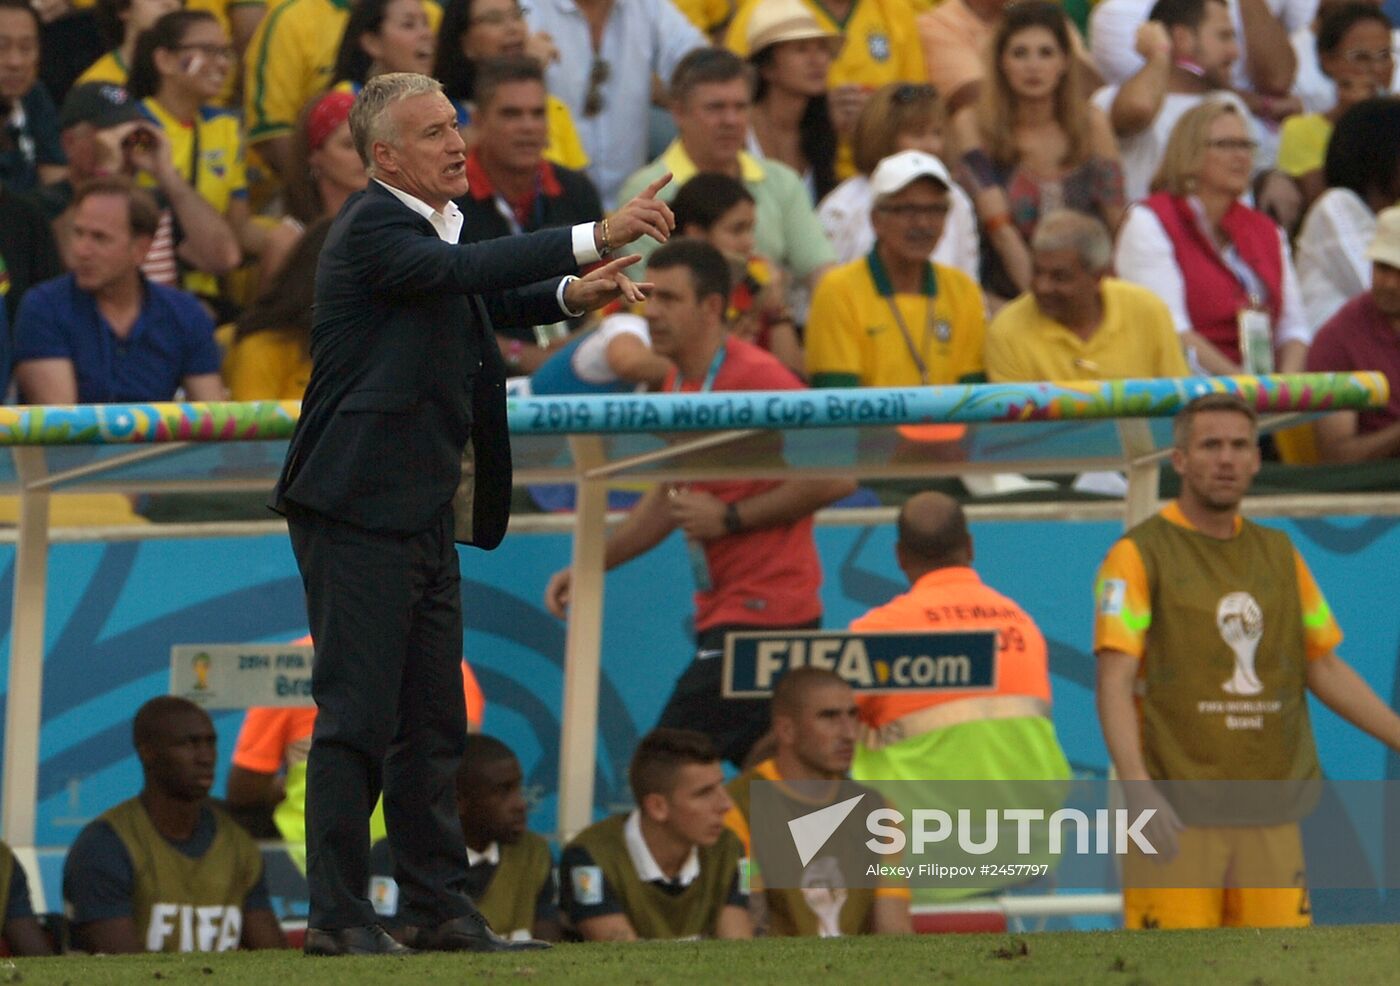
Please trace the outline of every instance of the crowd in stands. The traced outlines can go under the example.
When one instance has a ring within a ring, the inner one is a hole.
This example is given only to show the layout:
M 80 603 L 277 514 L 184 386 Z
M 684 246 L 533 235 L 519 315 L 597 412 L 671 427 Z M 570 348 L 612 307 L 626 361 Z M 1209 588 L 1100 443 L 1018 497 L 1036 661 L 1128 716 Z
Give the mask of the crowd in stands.
M 1356 0 L 1100 0 L 1081 24 L 1052 0 L 300 0 L 0 0 L 0 381 L 12 401 L 43 404 L 300 398 L 310 377 L 313 275 L 332 217 L 370 180 L 350 132 L 350 107 L 369 78 L 412 71 L 440 79 L 467 147 L 463 242 L 596 221 L 667 172 L 678 242 L 640 242 L 636 276 L 657 283 L 646 304 L 497 334 L 504 362 L 540 394 L 882 386 L 1379 369 L 1392 384 L 1388 407 L 1322 418 L 1314 454 L 1329 462 L 1400 458 L 1400 110 L 1394 29 L 1379 4 Z M 524 832 L 519 762 L 497 741 L 473 741 L 458 780 L 475 893 L 499 931 L 542 937 L 631 938 L 908 930 L 908 895 L 882 887 L 829 913 L 753 886 L 744 875 L 746 785 L 756 777 L 841 780 L 860 771 L 853 698 L 837 678 L 792 676 L 770 705 L 715 711 L 718 642 L 733 629 L 817 627 L 821 616 L 810 514 L 852 492 L 843 480 L 654 487 L 609 540 L 607 566 L 621 565 L 681 529 L 707 582 L 696 595 L 697 656 L 631 764 L 635 811 L 593 825 L 565 848 L 558 888 L 542 842 Z M 198 708 L 158 699 L 141 709 L 133 731 L 147 786 L 80 835 L 64 875 L 76 943 L 102 951 L 279 946 L 256 853 L 224 814 L 208 806 L 213 728 Z M 915 535 L 961 522 L 943 502 L 911 501 L 900 535 L 942 545 L 899 559 L 916 595 L 957 570 L 959 593 L 991 594 L 971 570 L 971 546 Z M 1008 600 L 1030 657 L 1017 698 L 1046 778 L 1065 768 L 1050 725 L 1044 640 Z M 272 754 L 244 763 L 243 792 L 272 806 L 270 778 L 290 765 Z M 889 708 L 874 702 L 858 710 L 873 730 L 913 716 L 937 719 L 935 701 Z M 5 936 L 17 951 L 43 947 L 23 907 L 6 903 Z M 0 901 L 24 896 L 23 872 L 0 846 Z M 726 790 L 720 763 L 745 764 L 765 734 L 776 745 Z M 864 753 L 898 776 L 901 744 L 874 742 Z M 375 901 L 393 919 L 392 861 L 382 861 Z M 567 570 L 549 582 L 547 603 L 562 614 L 572 588 Z M 189 900 L 162 896 L 198 872 Z
M 55 1 L 0 0 L 0 284 L 6 323 L 0 354 L 9 399 L 27 402 L 298 398 L 307 378 L 310 286 L 326 221 L 368 180 L 349 133 L 348 111 L 365 80 L 392 71 L 428 73 L 441 80 L 469 149 L 464 241 L 597 220 L 663 172 L 675 176 L 661 195 L 683 207 L 680 233 L 716 243 L 739 275 L 727 316 L 734 335 L 757 344 L 810 384 L 854 385 L 1018 378 L 1067 369 L 1065 358 L 998 367 L 1011 336 L 1094 350 L 1068 358 L 1073 377 L 1289 371 L 1321 366 L 1399 371 L 1392 347 L 1368 347 L 1374 366 L 1353 367 L 1337 349 L 1311 359 L 1312 341 L 1337 317 L 1328 339 L 1366 332 L 1350 304 L 1372 286 L 1377 217 L 1400 197 L 1400 116 L 1392 24 L 1369 0 L 1101 0 L 1091 8 L 996 0 L 741 0 L 483 0 Z M 618 310 L 497 336 L 506 363 L 545 392 L 659 387 L 667 360 L 650 349 L 643 312 Z M 1035 246 L 1042 221 L 1065 211 L 1100 222 L 1102 237 L 1057 218 L 1053 240 L 1078 244 L 1097 298 L 1069 316 L 1050 296 L 1071 297 Z M 882 161 L 911 150 L 933 158 L 908 185 L 873 182 Z M 1394 457 L 1395 443 L 1322 443 L 1312 455 Z M 1141 285 L 1165 305 L 1181 360 L 1160 330 L 1161 309 L 1126 285 Z M 125 213 L 127 230 L 93 231 L 91 212 Z M 1396 403 L 1357 426 L 1366 434 L 1400 418 Z M 888 313 L 890 323 L 857 341 L 852 330 Z M 109 232 L 125 244 L 94 258 Z

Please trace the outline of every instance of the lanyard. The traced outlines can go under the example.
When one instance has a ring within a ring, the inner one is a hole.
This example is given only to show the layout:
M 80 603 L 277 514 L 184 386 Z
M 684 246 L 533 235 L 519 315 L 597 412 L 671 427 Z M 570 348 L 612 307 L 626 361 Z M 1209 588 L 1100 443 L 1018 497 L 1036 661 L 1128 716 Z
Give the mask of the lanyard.
M 922 353 L 929 345 L 931 338 L 936 335 L 935 300 L 937 296 L 937 283 L 932 264 L 925 262 L 921 295 L 925 298 L 925 324 L 920 346 L 916 344 L 896 301 L 896 294 L 876 251 L 872 249 L 868 257 L 868 263 L 872 277 L 879 292 L 883 297 L 901 333 L 910 356 L 918 372 L 922 384 L 927 387 L 931 381 L 927 363 Z
M 1216 252 L 1222 262 L 1239 283 L 1246 296 L 1248 309 L 1264 310 L 1268 289 L 1264 282 L 1243 257 L 1234 243 L 1228 239 L 1224 247 L 1217 247 Z M 1208 244 L 1215 246 L 1216 241 L 1205 216 L 1203 207 L 1199 200 L 1193 196 L 1189 201 L 1198 228 Z
M 712 390 L 716 378 L 725 361 L 727 354 L 727 345 L 722 341 L 710 364 L 700 389 L 700 393 L 706 393 Z M 680 392 L 682 385 L 682 377 L 678 370 L 671 392 Z

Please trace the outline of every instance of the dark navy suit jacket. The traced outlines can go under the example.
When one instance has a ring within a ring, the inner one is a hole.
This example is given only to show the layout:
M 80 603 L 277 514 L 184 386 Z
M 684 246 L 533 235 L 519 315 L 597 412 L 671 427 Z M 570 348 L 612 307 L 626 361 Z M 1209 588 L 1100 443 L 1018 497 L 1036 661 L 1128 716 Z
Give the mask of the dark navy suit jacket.
M 312 375 L 271 506 L 284 513 L 289 502 L 369 530 L 409 534 L 429 529 L 450 502 L 456 512 L 457 541 L 490 549 L 503 539 L 509 516 L 511 465 L 504 390 L 505 368 L 493 338 L 493 327 L 548 323 L 561 317 L 556 295 L 560 275 L 577 272 L 570 229 L 554 229 L 477 244 L 443 243 L 430 223 L 373 180 L 366 190 L 350 198 L 334 221 L 319 260 L 311 337 Z

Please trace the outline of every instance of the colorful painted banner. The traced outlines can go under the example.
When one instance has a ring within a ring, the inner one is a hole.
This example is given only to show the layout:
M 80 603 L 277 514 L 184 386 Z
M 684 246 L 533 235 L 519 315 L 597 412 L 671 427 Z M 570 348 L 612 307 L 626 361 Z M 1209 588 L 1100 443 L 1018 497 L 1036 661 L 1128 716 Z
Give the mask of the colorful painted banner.
M 508 399 L 511 434 L 635 433 L 759 428 L 778 429 L 1064 420 L 1170 416 L 1193 398 L 1209 392 L 1238 392 L 1259 412 L 1324 411 L 1385 406 L 1390 392 L 1385 376 L 1375 372 L 1354 373 L 1003 384 L 983 384 L 919 388 L 883 388 L 737 393 L 618 395 Z M 0 445 L 63 445 L 280 440 L 290 438 L 299 413 L 299 402 L 158 403 L 134 405 L 24 406 L 0 408 Z

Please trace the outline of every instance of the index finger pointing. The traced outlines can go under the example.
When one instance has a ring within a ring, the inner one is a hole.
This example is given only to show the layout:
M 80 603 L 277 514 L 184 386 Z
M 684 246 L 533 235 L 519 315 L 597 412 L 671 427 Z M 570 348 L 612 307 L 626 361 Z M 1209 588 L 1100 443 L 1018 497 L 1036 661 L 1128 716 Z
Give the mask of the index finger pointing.
M 669 171 L 654 181 L 643 191 L 639 197 L 644 198 L 654 198 L 659 191 L 671 182 L 673 176 Z

